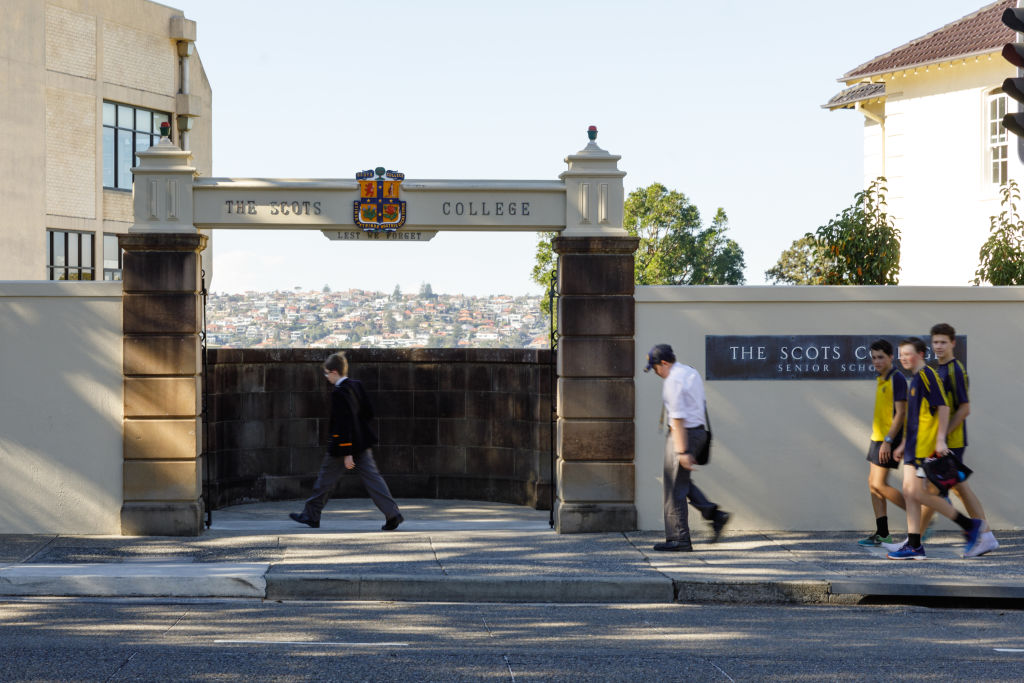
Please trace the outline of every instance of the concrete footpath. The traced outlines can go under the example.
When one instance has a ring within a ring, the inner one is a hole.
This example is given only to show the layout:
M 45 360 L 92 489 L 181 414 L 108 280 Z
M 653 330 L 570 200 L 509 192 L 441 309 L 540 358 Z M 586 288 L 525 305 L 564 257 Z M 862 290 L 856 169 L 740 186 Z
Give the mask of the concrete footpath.
M 302 508 L 298 502 L 258 503 L 214 511 L 212 528 L 195 538 L 95 536 L 0 535 L 0 596 L 76 596 L 177 598 L 245 598 L 275 600 L 363 600 L 593 603 L 597 602 L 854 603 L 864 600 L 927 598 L 991 600 L 1024 599 L 1024 531 L 996 531 L 1001 548 L 981 558 L 961 559 L 962 535 L 949 521 L 939 520 L 935 536 L 926 545 L 927 561 L 887 561 L 884 548 L 861 548 L 855 542 L 869 531 L 840 533 L 743 531 L 728 526 L 718 544 L 709 544 L 707 525 L 691 513 L 695 536 L 695 553 L 659 553 L 650 548 L 663 537 L 657 532 L 558 535 L 548 527 L 548 512 L 508 505 L 467 501 L 399 500 L 406 520 L 396 532 L 380 532 L 383 519 L 367 499 L 330 500 L 319 530 L 291 522 L 286 513 Z

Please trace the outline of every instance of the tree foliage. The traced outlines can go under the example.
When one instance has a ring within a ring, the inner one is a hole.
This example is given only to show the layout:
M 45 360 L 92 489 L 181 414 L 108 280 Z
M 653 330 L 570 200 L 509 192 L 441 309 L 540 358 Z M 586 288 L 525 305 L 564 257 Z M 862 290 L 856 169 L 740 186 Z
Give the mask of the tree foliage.
M 998 286 L 1017 285 L 1024 285 L 1024 222 L 1017 208 L 1020 197 L 1019 187 L 1013 179 L 1001 188 L 1003 210 L 999 215 L 990 217 L 990 235 L 979 252 L 979 266 L 975 274 L 974 284 L 979 285 L 985 282 Z
M 900 233 L 885 210 L 885 177 L 878 177 L 864 190 L 855 194 L 855 203 L 817 230 L 817 241 L 826 254 L 822 264 L 822 285 L 897 285 L 900 266 Z
M 856 285 L 898 285 L 900 254 L 900 233 L 885 209 L 885 177 L 878 177 L 864 190 L 855 194 L 853 204 L 838 214 L 825 225 L 797 240 L 783 253 L 775 266 L 766 272 L 766 277 L 770 280 L 795 284 Z M 805 260 L 803 264 L 798 263 L 802 256 Z
M 684 194 L 677 191 L 670 191 L 659 182 L 630 192 L 625 201 L 623 227 L 629 234 L 641 238 L 634 260 L 635 283 L 639 285 L 688 285 L 743 284 L 744 252 L 735 241 L 727 237 L 728 220 L 724 209 L 720 208 L 709 226 L 703 228 L 699 212 Z
M 531 279 L 545 289 L 541 301 L 541 310 L 547 315 L 551 316 L 551 302 L 548 294 L 551 290 L 554 274 L 555 256 L 553 250 L 553 242 L 554 235 L 550 233 L 539 233 L 535 256 L 535 263 L 531 271 Z
M 623 226 L 627 233 L 641 239 L 634 257 L 634 278 L 637 285 L 682 285 L 743 284 L 745 260 L 741 247 L 728 236 L 728 219 L 724 209 L 719 208 L 710 224 L 704 227 L 697 209 L 683 193 L 669 190 L 659 182 L 630 192 L 625 201 Z M 551 235 L 539 235 L 535 262 L 531 275 L 532 280 L 550 291 L 555 259 Z M 550 313 L 547 299 L 542 302 L 542 310 Z
M 821 270 L 820 265 L 824 258 L 824 249 L 818 244 L 815 234 L 807 233 L 794 241 L 788 249 L 784 250 L 775 266 L 765 272 L 766 279 L 770 282 L 778 284 L 809 285 L 817 285 L 822 284 Z

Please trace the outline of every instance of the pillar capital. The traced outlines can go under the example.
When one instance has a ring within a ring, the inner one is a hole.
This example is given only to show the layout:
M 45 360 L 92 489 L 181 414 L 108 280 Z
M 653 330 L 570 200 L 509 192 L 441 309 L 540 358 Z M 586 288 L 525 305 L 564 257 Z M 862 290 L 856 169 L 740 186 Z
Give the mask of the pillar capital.
M 133 168 L 133 198 L 135 222 L 128 232 L 135 233 L 197 233 L 193 223 L 193 207 L 192 188 L 197 169 L 190 164 L 192 153 L 180 149 L 167 137 L 162 137 L 158 144 L 136 155 L 141 159 L 139 165 Z
M 627 174 L 618 169 L 617 163 L 621 156 L 611 154 L 596 144 L 597 130 L 595 126 L 590 126 L 588 133 L 590 140 L 583 149 L 564 158 L 569 168 L 558 176 L 566 185 L 566 229 L 563 234 L 567 236 L 624 236 L 628 233 L 622 228 L 624 195 L 622 178 Z

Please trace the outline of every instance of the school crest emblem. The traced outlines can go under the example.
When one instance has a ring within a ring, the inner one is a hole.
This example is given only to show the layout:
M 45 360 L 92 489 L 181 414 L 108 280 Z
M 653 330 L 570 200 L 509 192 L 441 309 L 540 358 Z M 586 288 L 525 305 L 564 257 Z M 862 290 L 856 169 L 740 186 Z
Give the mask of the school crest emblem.
M 353 207 L 353 222 L 367 232 L 393 232 L 404 225 L 406 218 L 406 202 L 399 199 L 401 183 L 404 179 L 404 174 L 379 167 L 375 169 L 357 173 L 356 178 L 359 184 L 360 195 Z

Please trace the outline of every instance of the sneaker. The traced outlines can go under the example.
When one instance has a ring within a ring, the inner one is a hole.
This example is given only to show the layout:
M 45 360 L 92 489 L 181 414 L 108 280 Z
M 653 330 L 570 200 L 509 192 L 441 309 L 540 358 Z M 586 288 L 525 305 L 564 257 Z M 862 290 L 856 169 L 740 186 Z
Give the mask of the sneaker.
M 971 521 L 971 526 L 967 531 L 967 541 L 965 546 L 964 557 L 972 557 L 976 555 L 974 549 L 983 534 L 982 530 L 985 524 L 983 520 L 974 517 Z
M 879 546 L 885 544 L 894 544 L 894 538 L 890 535 L 882 537 L 876 533 L 870 535 L 866 538 L 859 540 L 857 545 L 864 546 Z M 898 549 L 901 545 L 896 545 L 893 549 Z
M 882 542 L 880 545 L 888 551 L 896 551 L 900 549 L 909 542 L 909 538 L 906 538 L 901 541 L 895 542 Z
M 963 556 L 966 558 L 971 557 L 977 557 L 996 549 L 999 545 L 992 532 L 983 532 L 979 537 L 973 547 L 965 552 Z
M 926 554 L 923 545 L 913 549 L 907 542 L 899 550 L 890 551 L 887 555 L 887 559 L 898 560 L 922 560 L 926 559 Z
M 729 522 L 731 515 L 727 512 L 718 510 L 712 522 L 712 529 L 713 533 L 711 541 L 713 543 L 718 541 L 725 526 Z
M 921 538 L 922 543 L 928 540 L 932 537 L 933 533 L 934 525 L 929 525 L 929 527 L 923 531 Z

